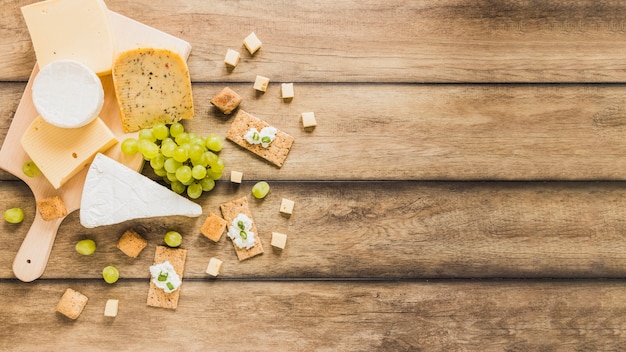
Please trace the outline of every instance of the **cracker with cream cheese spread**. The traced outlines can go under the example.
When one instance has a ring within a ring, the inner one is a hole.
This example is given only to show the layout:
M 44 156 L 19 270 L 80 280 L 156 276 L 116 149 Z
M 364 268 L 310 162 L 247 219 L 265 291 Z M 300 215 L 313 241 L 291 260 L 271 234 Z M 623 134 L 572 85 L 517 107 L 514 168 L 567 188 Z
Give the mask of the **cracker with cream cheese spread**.
M 183 279 L 187 250 L 178 248 L 171 248 L 163 246 L 157 246 L 155 251 L 154 264 L 159 264 L 168 261 L 171 263 L 175 271 L 181 280 Z M 172 309 L 176 309 L 177 307 L 182 285 L 176 290 L 170 293 L 167 293 L 162 289 L 155 285 L 151 277 L 147 300 L 148 306 Z
M 242 261 L 263 253 L 263 248 L 257 228 L 248 205 L 247 197 L 243 197 L 220 205 L 220 207 L 223 217 L 226 220 L 229 230 L 232 225 L 233 220 L 240 214 L 243 214 L 252 220 L 251 231 L 256 235 L 254 246 L 248 249 L 238 247 L 233 241 L 233 246 L 236 252 L 239 261 Z

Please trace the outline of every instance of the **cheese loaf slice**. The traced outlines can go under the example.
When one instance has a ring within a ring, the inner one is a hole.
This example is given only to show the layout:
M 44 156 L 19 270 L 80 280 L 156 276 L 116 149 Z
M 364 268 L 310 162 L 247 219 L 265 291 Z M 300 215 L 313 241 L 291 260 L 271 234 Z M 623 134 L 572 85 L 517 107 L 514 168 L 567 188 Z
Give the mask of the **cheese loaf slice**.
M 190 76 L 186 62 L 180 55 L 167 49 L 141 48 L 122 52 L 113 63 L 112 74 L 116 95 L 120 109 L 122 124 L 125 132 L 134 132 L 144 128 L 149 128 L 159 123 L 170 124 L 185 119 L 191 119 L 194 115 L 193 101 Z

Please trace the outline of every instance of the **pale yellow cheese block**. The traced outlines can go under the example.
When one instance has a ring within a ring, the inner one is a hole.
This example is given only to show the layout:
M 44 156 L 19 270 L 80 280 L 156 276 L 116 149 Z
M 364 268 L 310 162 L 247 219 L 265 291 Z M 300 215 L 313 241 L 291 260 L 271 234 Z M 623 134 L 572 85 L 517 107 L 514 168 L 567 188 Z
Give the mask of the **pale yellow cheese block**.
M 103 152 L 117 143 L 117 138 L 99 117 L 90 123 L 80 128 L 60 128 L 46 122 L 42 117 L 38 116 L 27 128 L 21 139 L 21 144 L 23 148 L 55 189 L 60 187 L 73 176 L 90 164 L 97 152 Z
M 191 82 L 186 61 L 178 54 L 168 49 L 148 48 L 141 48 L 121 53 L 113 64 L 112 74 L 116 95 L 120 109 L 122 124 L 125 132 L 134 132 L 144 128 L 149 128 L 158 123 L 170 124 L 185 119 L 191 119 L 194 115 L 194 111 Z
M 46 0 L 21 7 L 22 13 L 28 28 L 33 45 L 39 67 L 42 68 L 53 61 L 61 59 L 72 59 L 83 63 L 101 76 L 110 73 L 115 51 L 115 47 L 106 4 L 101 0 Z

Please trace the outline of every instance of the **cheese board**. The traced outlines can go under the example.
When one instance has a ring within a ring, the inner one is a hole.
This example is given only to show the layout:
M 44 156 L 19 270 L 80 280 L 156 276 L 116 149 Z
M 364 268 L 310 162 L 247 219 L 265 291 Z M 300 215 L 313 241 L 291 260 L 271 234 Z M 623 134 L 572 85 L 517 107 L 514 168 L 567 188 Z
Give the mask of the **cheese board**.
M 42 174 L 32 178 L 23 174 L 22 165 L 31 159 L 21 146 L 20 141 L 24 132 L 38 114 L 33 104 L 31 91 L 33 82 L 39 71 L 37 63 L 32 72 L 16 111 L 0 152 L 0 167 L 25 182 L 31 190 L 36 201 L 50 196 L 60 196 L 65 203 L 68 215 L 79 208 L 87 171 L 86 167 L 59 188 L 55 189 Z M 34 220 L 21 245 L 13 262 L 13 272 L 18 279 L 25 282 L 34 281 L 44 273 L 58 229 L 64 217 L 46 222 L 36 210 Z M 116 52 L 142 47 L 166 48 L 176 52 L 187 60 L 191 51 L 191 46 L 188 42 L 112 11 L 107 10 L 116 46 Z M 137 134 L 128 134 L 123 131 L 118 104 L 116 98 L 111 74 L 100 77 L 105 94 L 105 100 L 100 116 L 119 141 Z M 143 165 L 143 159 L 140 154 L 129 156 L 122 154 L 118 144 L 106 151 L 106 155 L 139 172 Z

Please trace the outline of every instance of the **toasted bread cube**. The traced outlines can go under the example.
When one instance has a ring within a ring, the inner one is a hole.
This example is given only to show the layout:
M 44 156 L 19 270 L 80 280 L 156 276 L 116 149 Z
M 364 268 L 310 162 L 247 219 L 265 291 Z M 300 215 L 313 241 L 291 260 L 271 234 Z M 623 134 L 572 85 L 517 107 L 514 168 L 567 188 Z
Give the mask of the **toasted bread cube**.
M 119 300 L 113 299 L 108 299 L 105 305 L 104 316 L 109 317 L 116 317 L 118 312 L 118 308 Z
M 238 171 L 231 171 L 231 182 L 240 184 L 242 181 L 243 173 Z
M 70 288 L 67 288 L 63 295 L 61 299 L 56 306 L 56 310 L 60 313 L 71 319 L 75 320 L 79 317 L 88 301 L 88 297 L 77 291 Z
M 293 83 L 282 83 L 281 86 L 281 90 L 282 98 L 285 99 L 290 99 L 294 98 L 294 87 Z
M 270 81 L 268 77 L 257 75 L 255 81 L 253 88 L 258 91 L 265 92 L 267 89 L 269 82 Z
M 67 210 L 64 202 L 60 196 L 56 196 L 45 198 L 37 201 L 37 208 L 43 220 L 48 221 L 55 219 L 60 218 L 67 216 Z
M 224 61 L 226 65 L 227 65 L 233 68 L 236 67 L 240 59 L 240 54 L 239 52 L 229 48 L 226 53 Z
M 280 208 L 280 212 L 282 213 L 291 215 L 292 214 L 295 203 L 294 201 L 287 199 L 283 198 L 281 202 Z
M 258 38 L 254 32 L 252 32 L 244 39 L 243 43 L 246 48 L 250 53 L 252 55 L 261 48 L 262 43 Z
M 218 242 L 221 238 L 221 237 L 225 230 L 227 225 L 226 221 L 214 213 L 210 213 L 205 220 L 203 224 L 200 229 L 200 232 L 206 237 L 214 242 Z
M 227 115 L 237 108 L 243 100 L 243 98 L 233 90 L 229 87 L 225 87 L 216 95 L 209 102 L 216 107 L 225 114 Z
M 272 246 L 282 249 L 284 249 L 286 244 L 287 239 L 287 235 L 282 233 L 274 232 L 272 232 L 271 243 Z
M 311 128 L 317 126 L 317 122 L 316 121 L 314 112 L 303 112 L 301 115 L 302 123 L 304 128 Z
M 142 237 L 142 236 L 132 229 L 127 229 L 124 233 L 120 238 L 117 243 L 116 247 L 128 256 L 132 258 L 136 258 L 140 253 L 147 245 L 147 240 Z
M 211 258 L 207 267 L 206 272 L 208 274 L 213 276 L 217 276 L 219 273 L 221 269 L 221 267 L 223 263 L 222 261 L 216 258 Z

